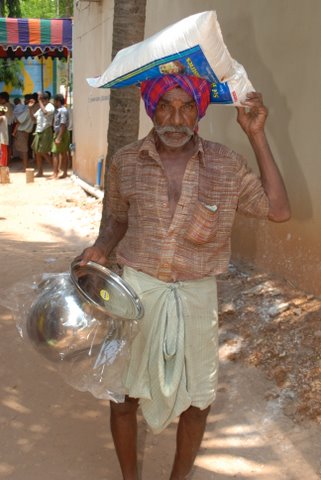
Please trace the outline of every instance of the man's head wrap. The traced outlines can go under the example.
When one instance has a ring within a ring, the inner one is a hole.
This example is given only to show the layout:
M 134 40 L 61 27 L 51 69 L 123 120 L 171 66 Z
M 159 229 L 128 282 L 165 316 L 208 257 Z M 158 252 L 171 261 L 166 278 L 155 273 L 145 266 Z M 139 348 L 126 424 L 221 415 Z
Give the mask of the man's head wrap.
M 168 91 L 176 87 L 180 87 L 193 98 L 197 106 L 198 112 L 198 119 L 200 119 L 204 116 L 210 101 L 211 84 L 207 80 L 193 76 L 169 74 L 141 82 L 141 94 L 144 101 L 147 114 L 153 119 L 157 105 L 161 97 Z

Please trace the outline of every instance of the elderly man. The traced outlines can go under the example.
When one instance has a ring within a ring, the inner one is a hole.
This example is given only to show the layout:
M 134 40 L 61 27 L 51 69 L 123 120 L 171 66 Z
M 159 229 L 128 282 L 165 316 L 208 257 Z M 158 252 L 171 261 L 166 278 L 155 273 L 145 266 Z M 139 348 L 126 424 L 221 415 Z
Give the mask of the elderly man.
M 94 244 L 82 253 L 82 264 L 90 260 L 106 265 L 111 251 L 117 246 L 117 262 L 124 267 L 124 279 L 133 286 L 143 302 L 145 314 L 131 348 L 130 363 L 122 378 L 128 394 L 124 403 L 111 403 L 111 429 L 124 480 L 137 480 L 136 433 L 136 411 L 139 404 L 146 420 L 154 432 L 161 432 L 174 418 L 179 416 L 176 452 L 170 480 L 184 480 L 191 470 L 202 439 L 210 406 L 215 397 L 217 385 L 218 357 L 216 275 L 227 270 L 230 254 L 230 235 L 236 211 L 247 215 L 279 222 L 289 219 L 290 210 L 284 185 L 268 144 L 264 131 L 267 112 L 259 93 L 249 93 L 243 107 L 238 108 L 238 122 L 247 135 L 254 151 L 261 175 L 260 179 L 250 171 L 242 157 L 225 146 L 198 137 L 198 121 L 204 116 L 210 100 L 210 83 L 200 78 L 175 75 L 167 75 L 142 83 L 141 90 L 147 112 L 155 126 L 147 137 L 120 150 L 113 159 L 109 172 L 108 207 L 109 214 L 106 227 Z

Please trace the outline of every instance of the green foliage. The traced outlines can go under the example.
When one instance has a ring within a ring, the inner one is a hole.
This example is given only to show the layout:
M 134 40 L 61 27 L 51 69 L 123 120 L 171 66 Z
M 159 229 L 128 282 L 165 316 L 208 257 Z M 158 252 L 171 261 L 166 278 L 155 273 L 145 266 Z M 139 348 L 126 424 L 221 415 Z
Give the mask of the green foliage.
M 73 15 L 73 0 L 0 0 L 0 16 L 4 17 L 23 18 L 49 18 L 68 17 Z
M 21 0 L 13 0 L 9 1 L 7 0 L 8 17 L 18 18 L 21 16 L 20 1 Z
M 16 18 L 21 16 L 20 4 L 20 0 L 0 0 L 0 16 L 5 17 L 12 17 Z
M 67 17 L 72 15 L 73 7 L 73 1 L 71 0 L 20 0 L 21 14 L 23 18 L 49 18 Z
M 13 60 L 9 59 L 0 59 L 0 82 L 4 82 L 6 86 L 11 84 L 14 88 L 23 89 L 24 87 L 24 83 L 21 74 L 21 62 L 17 59 Z
M 72 16 L 73 12 L 73 0 L 0 0 L 0 17 L 27 18 L 55 18 Z

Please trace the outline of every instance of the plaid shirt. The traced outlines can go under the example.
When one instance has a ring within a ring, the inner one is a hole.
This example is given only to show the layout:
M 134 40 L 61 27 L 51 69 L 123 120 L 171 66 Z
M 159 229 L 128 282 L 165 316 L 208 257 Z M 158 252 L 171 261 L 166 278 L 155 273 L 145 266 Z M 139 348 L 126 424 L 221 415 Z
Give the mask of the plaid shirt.
M 170 213 L 168 199 L 168 185 L 164 170 L 154 142 L 153 130 L 146 138 L 123 148 L 114 156 L 109 173 L 108 198 L 108 208 L 111 215 L 120 222 L 128 222 L 128 229 L 124 237 L 117 246 L 117 260 L 120 265 L 127 265 L 164 281 L 192 280 L 219 274 L 227 270 L 231 252 L 231 233 L 236 211 L 246 215 L 261 218 L 267 218 L 269 205 L 260 180 L 247 166 L 245 161 L 241 156 L 222 145 L 197 137 L 198 149 L 188 162 L 183 180 L 181 195 L 173 219 Z

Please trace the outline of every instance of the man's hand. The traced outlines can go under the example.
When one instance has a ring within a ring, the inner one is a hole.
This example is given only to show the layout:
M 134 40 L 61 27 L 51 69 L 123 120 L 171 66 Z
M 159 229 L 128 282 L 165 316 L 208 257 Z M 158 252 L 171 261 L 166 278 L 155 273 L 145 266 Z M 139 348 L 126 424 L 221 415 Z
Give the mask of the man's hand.
M 108 260 L 102 248 L 96 245 L 95 245 L 85 249 L 80 256 L 79 256 L 74 260 L 80 261 L 80 265 L 83 266 L 90 261 L 92 261 L 101 265 L 106 266 L 108 262 Z
M 108 262 L 108 257 L 119 242 L 124 236 L 127 230 L 128 226 L 127 222 L 125 223 L 121 223 L 116 220 L 111 216 L 108 216 L 105 227 L 104 232 L 100 233 L 93 246 L 87 248 L 74 260 L 80 261 L 80 265 L 84 266 L 87 262 L 92 261 L 104 266 L 107 266 Z
M 243 107 L 237 107 L 237 120 L 241 127 L 248 136 L 248 137 L 252 137 L 259 133 L 263 132 L 267 116 L 268 116 L 268 111 L 263 102 L 262 95 L 257 92 L 252 92 L 247 95 L 246 100 L 242 103 Z

